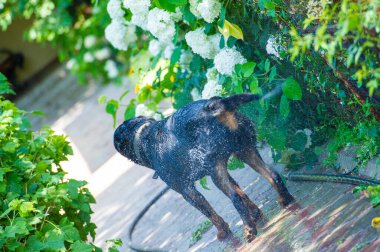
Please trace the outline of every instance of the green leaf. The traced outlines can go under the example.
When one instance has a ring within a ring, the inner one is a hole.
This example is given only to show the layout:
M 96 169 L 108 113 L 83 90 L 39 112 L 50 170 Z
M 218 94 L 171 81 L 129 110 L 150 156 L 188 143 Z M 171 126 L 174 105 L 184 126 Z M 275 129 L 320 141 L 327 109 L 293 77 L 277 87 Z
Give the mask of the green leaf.
M 170 63 L 172 67 L 180 58 L 181 54 L 181 49 L 182 48 L 179 47 L 175 48 L 171 56 Z
M 281 96 L 280 107 L 280 113 L 284 119 L 285 118 L 289 115 L 290 109 L 290 107 L 287 97 L 284 95 Z
M 20 206 L 19 213 L 20 211 L 20 216 L 22 217 L 26 217 L 30 214 L 29 213 L 35 210 L 33 202 L 22 202 Z
M 204 177 L 203 177 L 199 180 L 200 184 L 202 187 L 203 188 L 207 190 L 211 190 L 210 189 L 207 185 L 207 180 L 206 176 Z
M 230 36 L 235 37 L 233 38 L 244 40 L 243 32 L 239 26 L 228 21 L 229 20 L 224 20 L 224 22 L 223 27 L 219 26 L 218 27 L 219 32 L 222 34 L 225 40 L 226 42 Z
M 135 100 L 131 100 L 124 113 L 124 120 L 128 120 L 135 117 L 136 104 L 135 106 L 134 101 Z
M 87 244 L 81 241 L 77 241 L 72 244 L 71 244 L 70 248 L 72 252 L 92 252 L 94 248 L 94 246 L 89 244 Z
M 268 135 L 268 140 L 267 140 L 269 144 L 270 145 L 277 150 L 282 150 L 285 148 L 286 144 L 286 135 L 284 131 L 278 129 L 271 131 Z
M 245 167 L 244 163 L 239 159 L 233 156 L 229 159 L 227 167 L 229 169 L 227 170 L 232 170 L 241 169 Z
M 257 77 L 253 76 L 251 78 L 250 86 L 249 84 L 251 93 L 255 94 L 259 94 L 260 92 L 260 88 L 258 84 L 258 80 Z
M 107 97 L 104 95 L 102 95 L 98 97 L 98 104 L 105 104 L 107 100 Z
M 158 7 L 159 8 L 164 9 L 170 12 L 175 12 L 175 9 L 178 7 L 186 5 L 188 1 L 186 0 L 153 0 L 154 5 Z
M 297 151 L 302 151 L 304 150 L 307 143 L 307 138 L 306 134 L 302 132 L 298 132 L 293 136 L 290 147 Z
M 284 82 L 282 86 L 282 89 L 284 94 L 288 99 L 293 100 L 301 100 L 302 98 L 302 91 L 300 86 L 298 82 L 292 77 L 288 77 Z
M 131 90 L 127 90 L 120 96 L 119 101 L 123 101 L 122 100 L 130 91 Z
M 113 119 L 113 126 L 115 129 L 116 123 L 116 115 L 119 105 L 118 101 L 117 101 L 113 99 L 109 101 L 108 100 L 106 107 L 106 112 L 111 115 L 112 115 Z
M 254 71 L 254 69 L 256 65 L 256 63 L 254 62 L 247 62 L 243 64 L 241 69 L 242 71 L 243 76 L 246 77 L 247 77 L 251 76 Z
M 2 149 L 6 152 L 13 153 L 14 153 L 16 149 L 19 145 L 18 143 L 14 142 L 9 142 L 5 144 Z
M 44 112 L 40 110 L 35 110 L 30 112 L 31 115 L 46 116 Z
M 267 58 L 264 65 L 264 69 L 266 73 L 268 73 L 270 68 L 270 62 Z

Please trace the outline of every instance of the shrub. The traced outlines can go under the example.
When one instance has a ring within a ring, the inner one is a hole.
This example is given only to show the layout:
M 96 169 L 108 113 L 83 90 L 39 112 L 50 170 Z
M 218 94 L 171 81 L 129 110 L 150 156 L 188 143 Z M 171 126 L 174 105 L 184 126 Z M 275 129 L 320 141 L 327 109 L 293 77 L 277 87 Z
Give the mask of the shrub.
M 91 222 L 91 209 L 90 204 L 95 202 L 94 198 L 85 186 L 87 182 L 64 178 L 66 173 L 62 170 L 60 162 L 67 160 L 68 155 L 72 155 L 72 150 L 65 136 L 55 135 L 53 130 L 47 127 L 35 132 L 31 130 L 27 115 L 42 114 L 38 111 L 28 112 L 19 109 L 10 101 L 1 96 L 6 93 L 11 93 L 4 76 L 0 72 L 0 218 L 0 247 L 2 251 L 61 251 L 65 250 L 80 251 L 88 251 L 101 250 L 88 241 L 88 236 L 95 237 L 95 224 Z

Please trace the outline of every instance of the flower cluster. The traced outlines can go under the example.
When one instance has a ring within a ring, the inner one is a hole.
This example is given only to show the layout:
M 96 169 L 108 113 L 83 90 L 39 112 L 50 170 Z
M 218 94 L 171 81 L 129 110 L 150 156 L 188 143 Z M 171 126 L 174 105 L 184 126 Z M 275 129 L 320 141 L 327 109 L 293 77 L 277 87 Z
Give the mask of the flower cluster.
M 121 50 L 127 50 L 129 45 L 137 40 L 137 35 L 136 37 L 135 31 L 136 27 L 133 25 L 129 25 L 125 22 L 123 18 L 125 13 L 121 6 L 121 0 L 110 0 L 107 6 L 107 10 L 112 20 L 110 24 L 106 27 L 105 32 L 105 38 L 111 43 L 114 48 Z
M 195 0 L 191 0 L 189 1 L 190 5 L 190 11 L 198 18 L 203 18 L 206 22 L 211 23 L 218 17 L 222 6 L 221 3 L 217 0 L 201 0 L 203 1 Z
M 131 11 L 132 14 L 131 23 L 145 30 L 146 30 L 147 20 L 148 16 L 149 8 L 151 4 L 150 0 L 137 0 L 139 1 L 133 0 L 124 0 L 123 2 L 123 6 Z
M 207 36 L 204 32 L 204 28 L 202 27 L 192 31 L 188 32 L 185 36 L 185 38 L 186 42 L 193 52 L 199 55 L 203 58 L 208 59 L 213 59 L 220 49 L 219 47 L 219 43 L 221 36 L 220 34 L 210 35 L 212 36 Z
M 207 82 L 202 92 L 202 98 L 204 99 L 208 99 L 212 97 L 220 95 L 222 91 L 222 85 L 218 84 L 218 72 L 215 68 L 212 68 L 208 69 L 206 74 L 207 80 Z
M 157 113 L 150 109 L 144 104 L 139 104 L 136 106 L 135 115 L 136 116 L 142 116 L 151 117 L 158 121 L 162 119 L 162 115 L 159 113 Z
M 148 12 L 147 28 L 152 34 L 154 36 L 160 41 L 164 43 L 171 43 L 172 40 L 175 34 L 175 24 L 170 13 L 164 10 L 156 8 L 155 8 Z
M 267 41 L 266 48 L 267 53 L 273 55 L 279 59 L 282 59 L 279 53 L 281 51 L 285 50 L 281 44 L 277 42 L 277 38 L 275 36 L 271 35 Z
M 241 53 L 234 48 L 226 48 L 228 47 L 224 48 L 215 56 L 214 61 L 214 65 L 218 72 L 225 75 L 232 75 L 233 72 L 236 64 L 243 64 L 248 61 L 241 55 Z

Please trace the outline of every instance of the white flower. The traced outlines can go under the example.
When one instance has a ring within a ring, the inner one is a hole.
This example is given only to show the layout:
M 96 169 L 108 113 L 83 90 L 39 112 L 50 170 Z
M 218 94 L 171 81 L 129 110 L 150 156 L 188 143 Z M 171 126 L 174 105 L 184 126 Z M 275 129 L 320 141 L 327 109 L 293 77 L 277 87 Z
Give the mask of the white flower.
M 160 42 L 165 43 L 171 43 L 175 34 L 175 24 L 171 17 L 170 13 L 164 10 L 156 8 L 153 9 L 148 12 L 148 18 L 147 27 L 148 31 L 152 33 Z
M 111 60 L 107 60 L 105 66 L 105 70 L 107 73 L 109 78 L 114 78 L 118 76 L 118 69 L 116 64 L 115 61 Z
M 273 55 L 278 58 L 281 59 L 282 59 L 280 55 L 279 56 L 279 51 L 284 50 L 283 46 L 276 41 L 277 40 L 275 36 L 271 35 L 270 36 L 267 41 L 266 48 L 267 53 Z
M 137 38 L 135 31 L 136 27 L 133 25 L 126 26 L 126 25 L 119 21 L 114 19 L 106 28 L 105 32 L 105 36 L 107 40 L 111 43 L 114 48 L 121 50 L 127 50 L 130 43 L 136 42 Z
M 121 0 L 110 0 L 107 5 L 107 11 L 111 19 L 118 19 L 122 20 L 125 14 L 121 7 Z
M 213 68 L 209 68 L 206 73 L 206 77 L 208 81 L 211 80 L 218 80 L 218 72 L 216 68 L 214 66 Z
M 153 117 L 155 114 L 155 112 L 151 110 L 144 104 L 139 104 L 136 106 L 135 115 L 136 117 L 139 116 Z
M 199 11 L 198 10 L 199 1 L 197 0 L 189 0 L 190 6 L 190 10 L 197 18 L 201 18 L 201 15 Z
M 190 93 L 194 102 L 195 101 L 202 99 L 202 97 L 198 89 L 197 88 L 193 88 L 191 91 L 191 93 Z
M 176 8 L 174 13 L 170 13 L 171 17 L 172 20 L 176 22 L 180 22 L 178 21 L 182 20 L 183 15 L 179 7 Z
M 131 23 L 136 25 L 145 30 L 147 29 L 147 20 L 149 9 L 149 8 L 151 4 L 150 0 L 124 0 L 123 3 L 124 7 L 129 9 L 130 10 L 132 14 Z
M 111 50 L 107 47 L 105 47 L 101 49 L 96 51 L 94 54 L 94 57 L 98 60 L 103 60 L 108 59 L 111 55 Z
M 220 49 L 219 48 L 220 34 L 210 35 L 212 36 L 207 36 L 204 32 L 204 28 L 199 28 L 197 29 L 189 32 L 185 35 L 185 39 L 187 43 L 194 53 L 199 54 L 202 58 L 209 59 L 213 59 Z
M 153 117 L 156 121 L 160 121 L 162 119 L 162 115 L 159 113 L 155 113 L 153 116 Z
M 162 47 L 160 42 L 156 39 L 152 39 L 149 43 L 148 49 L 151 55 L 155 57 L 156 56 L 162 51 Z
M 221 3 L 217 0 L 201 0 L 203 1 L 195 0 L 191 0 L 189 1 L 190 5 L 190 11 L 198 18 L 203 18 L 206 22 L 211 23 L 218 17 L 222 6 Z
M 92 35 L 88 35 L 90 36 L 86 36 L 84 40 L 84 45 L 86 48 L 90 48 L 94 46 L 96 42 L 97 38 L 96 40 L 96 36 Z
M 183 71 L 187 70 L 186 71 L 190 72 L 190 65 L 192 61 L 193 57 L 193 54 L 188 50 L 181 50 L 181 53 L 179 61 L 179 65 Z
M 222 85 L 218 84 L 219 83 L 215 80 L 209 80 L 204 87 L 203 91 L 202 92 L 202 98 L 204 99 L 208 99 L 215 96 L 219 96 L 221 93 L 222 89 Z
M 197 9 L 201 16 L 206 22 L 211 23 L 218 17 L 222 6 L 220 2 L 216 0 L 202 0 L 204 1 L 200 2 L 197 8 Z
M 90 52 L 86 52 L 83 57 L 84 62 L 88 62 L 89 63 L 94 61 L 94 57 Z
M 227 48 L 222 49 L 215 57 L 214 61 L 214 65 L 218 72 L 225 75 L 232 75 L 235 65 L 240 64 L 247 62 L 247 60 L 242 56 L 240 52 L 239 52 L 234 48 Z
M 175 44 L 171 43 L 165 47 L 164 54 L 164 58 L 166 59 L 170 59 L 172 54 L 174 50 L 174 45 Z
M 76 63 L 75 59 L 71 59 L 67 61 L 66 66 L 67 69 L 72 70 Z

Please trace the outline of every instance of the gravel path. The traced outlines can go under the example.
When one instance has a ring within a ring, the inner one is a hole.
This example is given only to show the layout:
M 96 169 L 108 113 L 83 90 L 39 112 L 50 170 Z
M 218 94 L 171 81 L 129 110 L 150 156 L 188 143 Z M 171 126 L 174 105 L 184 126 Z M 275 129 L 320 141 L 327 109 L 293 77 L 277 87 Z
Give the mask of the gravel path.
M 134 235 L 134 241 L 174 251 L 380 251 L 380 233 L 370 227 L 371 219 L 380 213 L 370 207 L 369 200 L 359 195 L 352 195 L 352 186 L 322 183 L 288 183 L 288 187 L 299 203 L 299 209 L 282 210 L 277 203 L 275 192 L 263 178 L 259 176 L 249 167 L 231 173 L 251 199 L 261 208 L 269 221 L 265 227 L 259 230 L 259 236 L 250 244 L 244 243 L 242 222 L 230 201 L 209 182 L 210 190 L 199 189 L 211 203 L 219 214 L 229 223 L 237 241 L 231 242 L 220 242 L 216 240 L 216 230 L 212 228 L 204 234 L 201 240 L 189 247 L 191 235 L 197 225 L 205 221 L 205 217 L 190 206 L 177 194 L 171 191 L 164 196 L 147 214 L 138 225 Z M 75 155 L 62 165 L 70 177 L 87 180 L 97 202 L 93 207 L 93 221 L 98 225 L 96 244 L 105 247 L 105 240 L 116 238 L 126 239 L 127 227 L 142 208 L 164 185 L 160 180 L 151 179 L 153 172 L 147 169 L 133 164 L 115 152 L 112 143 L 112 118 L 104 112 L 104 106 L 97 104 L 97 97 L 103 94 L 118 99 L 125 87 L 102 86 L 91 83 L 86 86 L 79 86 L 74 77 L 70 76 L 62 67 L 55 71 L 39 85 L 17 100 L 17 104 L 22 108 L 28 110 L 39 109 L 45 111 L 47 117 L 32 119 L 35 129 L 48 123 L 59 133 L 67 134 L 74 148 Z M 261 153 L 267 163 L 272 164 L 268 148 L 262 148 Z M 275 166 L 280 172 L 283 167 Z M 128 251 L 125 245 L 121 251 Z

